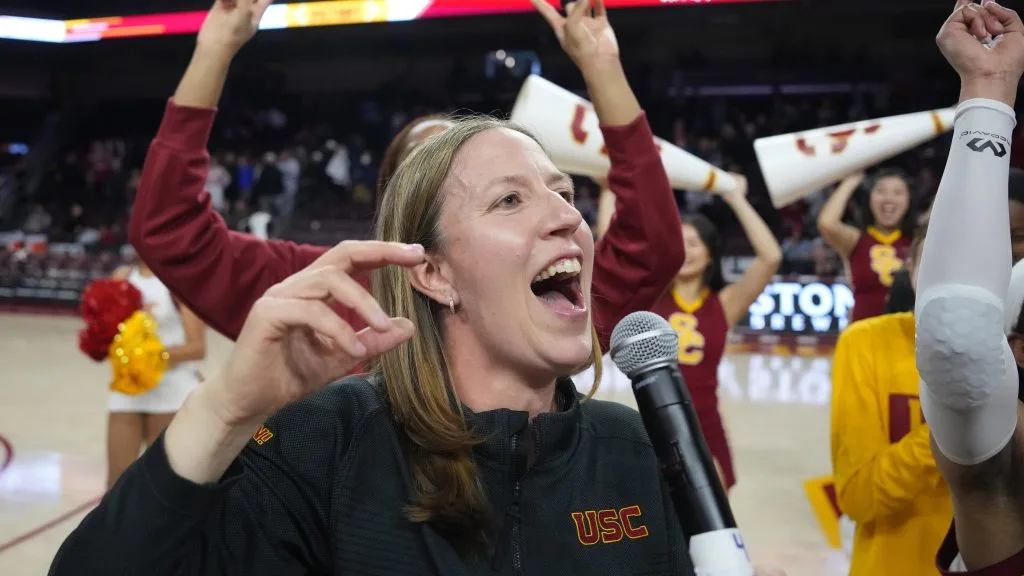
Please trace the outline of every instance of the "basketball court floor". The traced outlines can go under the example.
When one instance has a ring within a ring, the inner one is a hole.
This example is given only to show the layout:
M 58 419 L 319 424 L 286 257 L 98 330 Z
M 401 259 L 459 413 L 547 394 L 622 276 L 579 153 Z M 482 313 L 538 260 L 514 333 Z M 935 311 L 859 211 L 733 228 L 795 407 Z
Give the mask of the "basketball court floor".
M 105 481 L 105 436 L 108 366 L 90 361 L 77 348 L 77 332 L 82 325 L 78 318 L 0 314 L 0 574 L 7 576 L 39 576 L 45 574 L 59 545 L 101 496 Z M 739 482 L 730 498 L 752 558 L 758 563 L 770 563 L 785 568 L 790 576 L 844 576 L 849 568 L 843 553 L 829 544 L 803 484 L 829 474 L 829 434 L 830 364 L 828 358 L 737 354 L 728 356 L 720 370 L 722 407 L 734 449 Z M 231 343 L 210 330 L 207 375 L 228 355 Z M 635 406 L 630 389 L 601 390 L 601 397 Z

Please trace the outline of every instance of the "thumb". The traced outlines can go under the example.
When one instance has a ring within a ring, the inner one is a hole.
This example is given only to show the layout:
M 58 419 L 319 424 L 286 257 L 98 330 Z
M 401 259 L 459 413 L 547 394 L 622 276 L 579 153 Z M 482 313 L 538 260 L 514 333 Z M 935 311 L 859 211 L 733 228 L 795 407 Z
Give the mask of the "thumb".
M 392 318 L 390 328 L 380 331 L 371 327 L 365 328 L 357 333 L 357 337 L 367 350 L 366 358 L 371 358 L 388 351 L 411 339 L 415 333 L 415 327 L 411 321 L 406 318 Z

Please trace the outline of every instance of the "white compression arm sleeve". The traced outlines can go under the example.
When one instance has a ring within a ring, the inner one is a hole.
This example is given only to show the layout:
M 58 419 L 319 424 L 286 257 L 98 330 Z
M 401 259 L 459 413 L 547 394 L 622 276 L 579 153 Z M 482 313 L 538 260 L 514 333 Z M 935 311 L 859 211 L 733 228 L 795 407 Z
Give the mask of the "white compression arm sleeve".
M 1018 376 L 1003 329 L 1003 310 L 1012 264 L 1009 228 L 1008 187 L 1011 138 L 1016 123 L 1013 109 L 1003 103 L 985 99 L 975 99 L 962 102 L 957 110 L 950 153 L 931 214 L 920 265 L 915 312 L 917 331 L 917 365 L 922 379 L 921 402 L 930 430 L 943 456 L 960 465 L 973 465 L 986 461 L 1005 447 L 1016 429 Z

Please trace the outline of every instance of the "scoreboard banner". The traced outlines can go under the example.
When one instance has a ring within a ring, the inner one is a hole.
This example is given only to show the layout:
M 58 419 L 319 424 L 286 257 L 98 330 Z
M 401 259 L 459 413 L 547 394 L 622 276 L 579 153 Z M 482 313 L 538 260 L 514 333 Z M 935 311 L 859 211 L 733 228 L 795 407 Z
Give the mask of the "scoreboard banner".
M 329 1 L 274 4 L 269 7 L 260 24 L 259 29 L 280 29 L 410 21 L 422 19 L 475 16 L 533 11 L 530 0 L 327 0 Z M 59 43 L 94 42 L 99 40 L 197 33 L 204 19 L 206 11 L 179 12 L 133 16 L 120 16 L 65 20 L 30 18 L 0 15 L 0 39 Z M 790 0 L 605 0 L 605 5 L 609 8 L 670 7 L 717 4 L 784 2 Z

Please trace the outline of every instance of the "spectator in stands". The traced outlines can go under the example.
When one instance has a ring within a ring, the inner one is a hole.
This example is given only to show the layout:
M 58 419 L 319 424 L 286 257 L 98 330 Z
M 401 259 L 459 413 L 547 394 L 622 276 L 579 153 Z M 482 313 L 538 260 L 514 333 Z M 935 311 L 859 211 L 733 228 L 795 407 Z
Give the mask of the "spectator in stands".
M 252 192 L 251 206 L 255 209 L 266 212 L 270 212 L 273 205 L 277 202 L 279 197 L 284 191 L 284 176 L 278 165 L 278 156 L 273 152 L 266 152 L 259 166 Z
M 49 229 L 52 223 L 52 218 L 41 203 L 34 204 L 31 212 L 23 225 L 23 229 L 26 233 L 33 234 L 44 233 Z
M 68 215 L 61 227 L 60 239 L 64 242 L 75 242 L 86 229 L 86 223 L 83 205 L 76 203 L 72 205 Z
M 347 146 L 340 144 L 333 140 L 329 140 L 325 146 L 330 155 L 325 168 L 325 173 L 334 185 L 345 190 L 349 190 L 352 184 L 351 171 L 351 161 Z
M 223 214 L 227 210 L 226 197 L 226 191 L 232 180 L 231 174 L 221 162 L 217 156 L 211 156 L 210 166 L 205 186 L 206 190 L 209 194 L 214 208 L 219 212 Z
M 300 162 L 295 153 L 289 149 L 284 149 L 276 165 L 282 176 L 282 191 L 279 195 L 275 204 L 278 214 L 279 226 L 285 227 L 293 214 L 299 189 L 299 184 L 302 173 L 302 168 Z
M 255 168 L 250 161 L 247 155 L 243 154 L 238 156 L 236 166 L 236 180 L 238 184 L 238 190 L 237 201 L 243 202 L 243 205 L 248 204 L 250 201 L 256 177 L 255 172 Z

